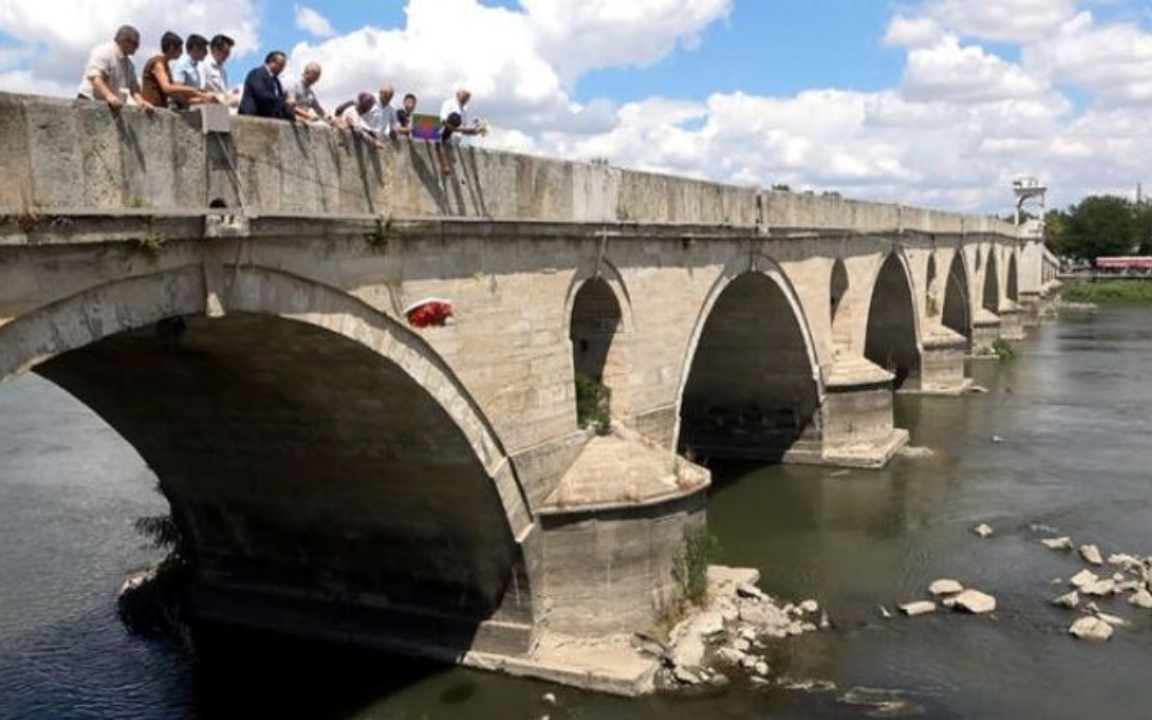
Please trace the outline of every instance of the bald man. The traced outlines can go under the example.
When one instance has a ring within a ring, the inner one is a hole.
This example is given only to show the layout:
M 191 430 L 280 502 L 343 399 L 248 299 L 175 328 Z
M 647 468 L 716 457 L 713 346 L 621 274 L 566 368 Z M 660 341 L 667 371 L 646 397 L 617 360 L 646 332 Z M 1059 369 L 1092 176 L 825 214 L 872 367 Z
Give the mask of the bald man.
M 392 85 L 388 84 L 381 87 L 377 96 L 377 102 L 367 116 L 366 121 L 373 131 L 381 138 L 396 138 L 397 117 L 395 109 L 390 105 L 395 93 Z
M 322 72 L 321 64 L 314 62 L 309 62 L 305 67 L 299 80 L 291 88 L 290 95 L 295 101 L 295 111 L 297 119 L 304 122 L 331 121 L 332 119 L 319 102 L 314 91 L 314 86 L 320 79 Z

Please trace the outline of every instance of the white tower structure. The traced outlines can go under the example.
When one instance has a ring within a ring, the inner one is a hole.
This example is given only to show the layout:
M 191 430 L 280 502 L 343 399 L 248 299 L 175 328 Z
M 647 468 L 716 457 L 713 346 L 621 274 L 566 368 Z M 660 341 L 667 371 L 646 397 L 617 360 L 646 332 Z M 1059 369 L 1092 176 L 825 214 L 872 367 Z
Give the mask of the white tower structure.
M 1038 177 L 1030 176 L 1022 176 L 1013 181 L 1013 185 L 1015 196 L 1015 224 L 1018 228 L 1022 222 L 1022 215 L 1025 204 L 1032 200 L 1036 200 L 1038 206 L 1037 219 L 1027 222 L 1024 229 L 1026 233 L 1042 236 L 1045 211 L 1045 199 L 1047 188 L 1039 183 Z

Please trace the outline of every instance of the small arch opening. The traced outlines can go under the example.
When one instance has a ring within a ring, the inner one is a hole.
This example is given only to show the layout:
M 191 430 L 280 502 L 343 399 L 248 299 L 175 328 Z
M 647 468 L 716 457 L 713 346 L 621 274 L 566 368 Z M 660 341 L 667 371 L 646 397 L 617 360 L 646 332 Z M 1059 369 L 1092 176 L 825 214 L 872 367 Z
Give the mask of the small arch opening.
M 622 322 L 621 308 L 612 289 L 604 279 L 597 277 L 585 281 L 577 292 L 572 307 L 569 330 L 573 356 L 572 360 L 577 393 L 577 414 L 580 425 L 591 423 L 599 430 L 606 430 L 610 422 L 612 389 L 620 384 L 624 369 L 616 338 Z

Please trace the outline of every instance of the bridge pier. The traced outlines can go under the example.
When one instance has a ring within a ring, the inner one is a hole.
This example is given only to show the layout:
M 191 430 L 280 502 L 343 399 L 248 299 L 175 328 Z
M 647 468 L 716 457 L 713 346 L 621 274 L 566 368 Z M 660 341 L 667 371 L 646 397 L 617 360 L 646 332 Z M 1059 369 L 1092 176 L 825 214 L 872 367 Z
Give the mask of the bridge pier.
M 825 384 L 826 392 L 823 409 L 823 446 L 821 460 L 823 464 L 857 467 L 881 467 L 908 442 L 908 431 L 893 426 L 893 374 L 860 357 L 838 358 Z
M 1020 308 L 1014 303 L 1008 300 L 1008 305 L 1001 308 L 999 314 L 1001 322 L 999 337 L 1014 341 L 1023 340 L 1025 337 L 1023 314 Z
M 955 395 L 965 392 L 972 384 L 972 380 L 964 375 L 964 359 L 969 343 L 965 337 L 947 328 L 942 327 L 936 329 L 924 338 L 921 359 L 921 380 L 919 388 L 907 391 L 912 393 L 936 395 Z
M 978 355 L 989 350 L 995 341 L 1001 337 L 1001 318 L 985 309 L 981 308 L 976 313 L 973 321 L 971 351 L 974 355 Z
M 1040 326 L 1040 318 L 1043 300 L 1040 292 L 1028 292 L 1026 291 L 1021 293 L 1019 304 L 1020 310 L 1021 326 L 1026 329 Z
M 541 567 L 539 575 L 542 619 L 549 631 L 580 636 L 596 636 L 649 629 L 655 625 L 662 610 L 675 598 L 677 590 L 672 569 L 688 534 L 705 526 L 705 490 L 711 482 L 708 471 L 642 438 L 637 433 L 617 426 L 609 435 L 592 437 L 552 492 L 537 510 L 541 532 Z

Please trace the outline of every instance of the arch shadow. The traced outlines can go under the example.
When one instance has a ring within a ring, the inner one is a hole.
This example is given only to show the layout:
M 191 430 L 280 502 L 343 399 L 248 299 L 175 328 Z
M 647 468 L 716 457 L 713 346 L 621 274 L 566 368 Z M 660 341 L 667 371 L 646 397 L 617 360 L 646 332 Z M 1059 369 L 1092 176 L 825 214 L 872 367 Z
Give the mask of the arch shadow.
M 813 340 L 797 297 L 781 269 L 772 262 L 766 268 L 738 273 L 726 272 L 716 283 L 703 306 L 685 357 L 677 411 L 676 448 L 690 457 L 740 458 L 779 462 L 792 453 L 819 450 L 822 393 Z
M 176 521 L 190 541 L 196 575 L 194 606 L 199 616 L 262 628 L 410 650 L 435 647 L 450 657 L 483 640 L 481 623 L 494 618 L 521 627 L 517 639 L 526 648 L 534 616 L 523 545 L 533 523 L 513 468 L 488 423 L 442 359 L 420 338 L 388 317 L 338 290 L 264 267 L 236 268 L 226 316 L 207 318 L 202 268 L 192 266 L 103 285 L 37 310 L 0 328 L 0 378 L 31 368 L 60 385 L 98 413 L 136 448 L 158 475 Z

